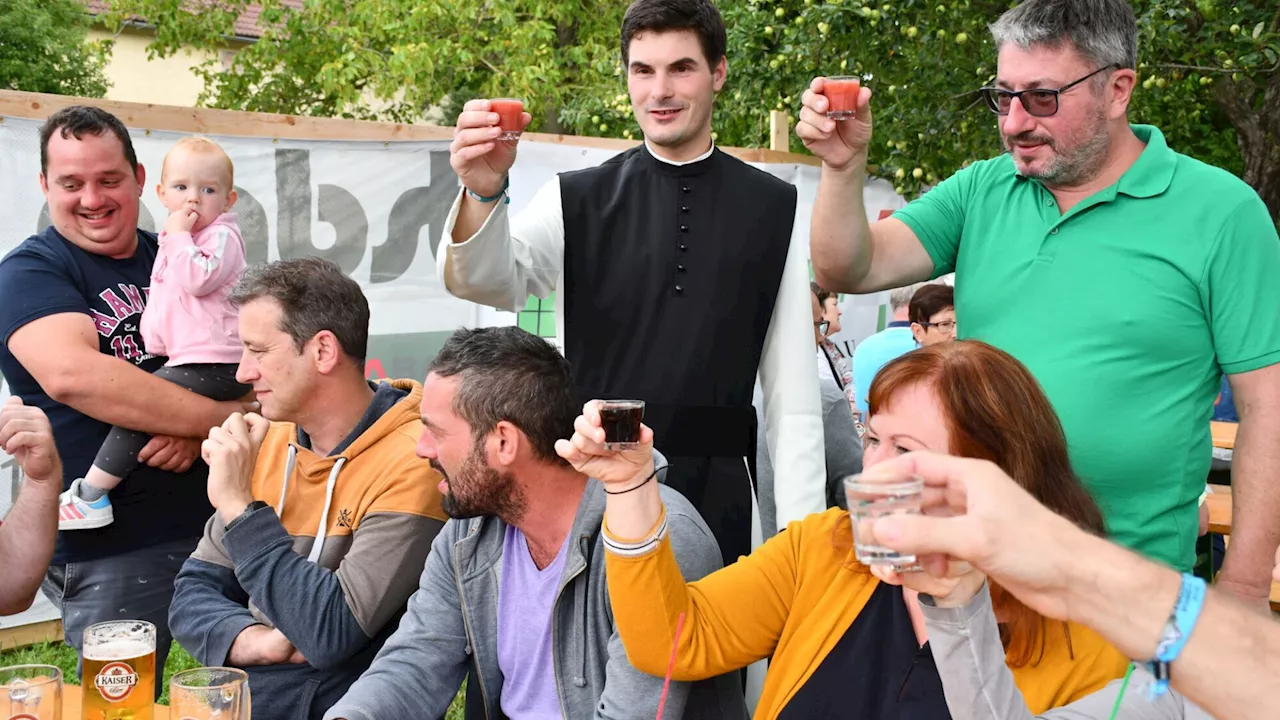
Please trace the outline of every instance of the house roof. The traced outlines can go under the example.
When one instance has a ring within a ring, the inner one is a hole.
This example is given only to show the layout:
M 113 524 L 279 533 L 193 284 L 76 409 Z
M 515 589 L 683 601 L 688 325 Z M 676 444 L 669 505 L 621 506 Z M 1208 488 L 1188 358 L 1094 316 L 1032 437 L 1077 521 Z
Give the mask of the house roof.
M 260 9 L 259 4 L 250 4 L 235 22 L 234 33 L 236 37 L 251 39 L 261 38 L 262 30 L 258 24 Z M 109 7 L 109 0 L 84 0 L 88 10 L 93 16 L 105 13 Z M 303 6 L 303 0 L 280 0 L 283 6 L 300 10 Z M 194 0 L 187 0 L 187 4 L 195 4 Z

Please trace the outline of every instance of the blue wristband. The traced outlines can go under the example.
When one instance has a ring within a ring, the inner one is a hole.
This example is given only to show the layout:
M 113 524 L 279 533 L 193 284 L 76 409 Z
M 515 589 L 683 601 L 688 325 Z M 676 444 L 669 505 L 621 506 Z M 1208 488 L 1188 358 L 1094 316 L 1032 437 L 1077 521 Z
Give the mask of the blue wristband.
M 1168 691 L 1170 676 L 1170 664 L 1176 660 L 1186 643 L 1198 619 L 1204 604 L 1207 586 L 1204 580 L 1189 573 L 1184 573 L 1176 603 L 1164 627 L 1153 658 L 1147 665 L 1157 682 L 1152 687 L 1152 697 L 1158 696 Z
M 491 196 L 482 196 L 467 188 L 466 191 L 469 195 L 478 201 L 484 203 L 491 203 L 505 196 L 509 188 L 509 176 L 504 178 L 504 182 L 502 188 L 495 194 Z M 507 196 L 504 202 L 509 204 L 509 196 Z

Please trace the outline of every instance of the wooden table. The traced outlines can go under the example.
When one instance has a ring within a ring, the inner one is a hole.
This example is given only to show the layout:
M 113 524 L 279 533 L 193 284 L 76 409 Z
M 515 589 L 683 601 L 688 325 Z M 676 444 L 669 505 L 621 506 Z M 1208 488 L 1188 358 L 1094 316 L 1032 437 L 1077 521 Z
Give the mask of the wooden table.
M 69 684 L 64 682 L 63 691 L 63 711 L 62 716 L 63 720 L 82 720 L 82 687 Z M 154 720 L 169 720 L 169 709 L 162 705 L 154 705 Z
M 1209 532 L 1229 536 L 1231 531 L 1233 513 L 1231 488 L 1229 486 L 1210 484 L 1208 487 L 1212 493 L 1206 498 L 1205 503 L 1209 510 Z M 1270 604 L 1273 611 L 1280 612 L 1280 582 L 1273 582 L 1270 595 Z M 1228 424 L 1232 426 L 1232 441 L 1234 438 L 1234 424 Z
M 1210 423 L 1211 429 L 1211 433 L 1214 447 L 1222 449 L 1233 450 L 1239 423 L 1213 421 Z

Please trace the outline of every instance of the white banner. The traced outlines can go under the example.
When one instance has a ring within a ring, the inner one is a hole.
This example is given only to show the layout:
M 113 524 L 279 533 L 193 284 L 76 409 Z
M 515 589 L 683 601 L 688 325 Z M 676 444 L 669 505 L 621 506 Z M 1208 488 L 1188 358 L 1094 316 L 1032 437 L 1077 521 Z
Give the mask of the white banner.
M 434 257 L 446 215 L 459 187 L 449 163 L 448 142 L 354 142 L 308 141 L 250 137 L 214 136 L 233 159 L 239 201 L 235 207 L 252 262 L 319 254 L 336 262 L 362 285 L 371 305 L 370 375 L 423 378 L 426 364 L 449 333 L 460 326 L 514 325 L 517 316 L 452 298 L 436 279 Z M 4 116 L 0 121 L 0 213 L 0 256 L 50 223 L 38 180 L 40 170 L 39 121 Z M 523 142 L 511 178 L 512 211 L 518 212 L 541 185 L 560 172 L 597 165 L 618 152 L 556 143 Z M 139 160 L 148 172 L 140 224 L 150 231 L 161 225 L 166 214 L 155 193 L 164 155 L 183 133 L 133 130 L 133 141 Z M 796 230 L 807 241 L 810 215 L 819 174 L 816 167 L 797 164 L 757 165 L 798 187 Z M 883 294 L 848 299 L 842 340 L 859 341 L 874 331 Z M 868 184 L 866 199 L 870 220 L 903 204 L 888 183 L 877 180 Z M 6 512 L 20 480 L 17 467 L 0 452 L 0 518 Z M 6 382 L 0 386 L 0 402 L 9 395 Z

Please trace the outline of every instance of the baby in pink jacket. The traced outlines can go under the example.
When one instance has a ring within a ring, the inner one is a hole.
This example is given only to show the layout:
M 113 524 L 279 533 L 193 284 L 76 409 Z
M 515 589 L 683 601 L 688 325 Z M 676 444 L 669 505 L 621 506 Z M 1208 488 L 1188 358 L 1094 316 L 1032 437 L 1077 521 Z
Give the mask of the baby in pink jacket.
M 214 400 L 233 400 L 244 396 L 252 389 L 235 378 L 242 350 L 237 327 L 237 312 L 227 298 L 246 267 L 245 245 L 233 215 L 228 213 L 238 197 L 233 185 L 233 165 L 228 155 L 214 141 L 193 135 L 178 142 L 165 157 L 158 194 L 170 214 L 159 238 L 159 251 L 152 271 L 149 298 L 140 324 L 147 352 L 169 359 L 155 374 Z M 107 493 L 138 465 L 138 455 L 152 436 L 115 426 L 104 443 L 86 477 L 76 480 L 60 499 L 59 530 L 98 528 L 113 523 L 113 511 Z

